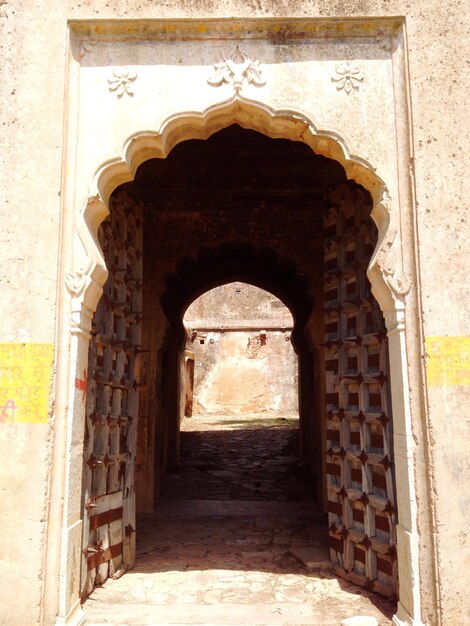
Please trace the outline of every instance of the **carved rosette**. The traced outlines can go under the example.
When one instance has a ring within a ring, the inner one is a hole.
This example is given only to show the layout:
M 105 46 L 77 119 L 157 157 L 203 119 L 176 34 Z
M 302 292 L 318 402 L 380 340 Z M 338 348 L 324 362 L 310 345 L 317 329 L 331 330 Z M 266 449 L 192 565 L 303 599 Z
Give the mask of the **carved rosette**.
M 219 87 L 224 83 L 228 84 L 232 83 L 233 88 L 237 94 L 241 91 L 244 81 L 259 87 L 265 86 L 266 82 L 262 77 L 259 61 L 252 59 L 237 46 L 231 56 L 214 65 L 215 73 L 211 78 L 207 79 L 208 84 L 215 87 Z
M 109 91 L 114 92 L 119 99 L 125 94 L 132 97 L 134 94 L 131 83 L 137 79 L 137 73 L 126 68 L 121 69 L 114 69 L 112 73 L 112 77 L 108 79 Z

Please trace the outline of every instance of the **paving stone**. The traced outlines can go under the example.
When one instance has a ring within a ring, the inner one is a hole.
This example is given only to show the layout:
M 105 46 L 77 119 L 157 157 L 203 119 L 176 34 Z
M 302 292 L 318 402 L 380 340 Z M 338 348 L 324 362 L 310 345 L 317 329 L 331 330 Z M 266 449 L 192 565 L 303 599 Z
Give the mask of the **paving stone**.
M 306 567 L 312 569 L 327 569 L 331 568 L 331 564 L 329 560 L 329 550 L 325 545 L 315 546 L 317 545 L 300 548 L 292 548 L 288 551 Z

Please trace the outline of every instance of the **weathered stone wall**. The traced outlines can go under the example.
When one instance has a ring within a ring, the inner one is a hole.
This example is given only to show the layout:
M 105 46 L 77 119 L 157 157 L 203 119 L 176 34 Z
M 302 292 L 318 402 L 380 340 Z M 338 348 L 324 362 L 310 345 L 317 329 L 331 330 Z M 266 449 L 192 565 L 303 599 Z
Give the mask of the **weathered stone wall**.
M 0 529 L 2 547 L 0 561 L 0 624 L 40 624 L 45 576 L 45 542 L 49 509 L 50 464 L 54 456 L 52 448 L 56 426 L 50 416 L 63 410 L 62 399 L 53 396 L 54 381 L 57 370 L 55 348 L 57 326 L 60 322 L 57 313 L 57 278 L 59 267 L 62 159 L 64 148 L 63 117 L 66 32 L 66 10 L 64 6 L 48 7 L 48 29 L 38 29 L 37 24 L 44 14 L 40 7 L 7 2 L 0 7 L 0 64 L 2 68 L 0 84 L 0 177 L 2 182 L 0 186 L 0 290 L 2 302 L 0 308 L 0 406 L 12 399 L 18 409 L 2 411 L 0 421 L 0 455 L 3 460 L 0 476 Z M 64 461 L 61 454 L 54 462 L 59 465 Z M 57 466 L 56 478 L 62 470 Z
M 463 93 L 466 84 L 464 60 L 469 57 L 469 15 L 466 1 L 451 0 L 444 6 L 436 0 L 397 1 L 373 0 L 307 0 L 303 2 L 272 0 L 262 5 L 231 0 L 196 2 L 178 0 L 165 4 L 137 0 L 124 3 L 84 0 L 65 3 L 5 1 L 0 8 L 4 37 L 1 45 L 2 85 L 1 101 L 2 121 L 2 243 L 0 251 L 2 274 L 1 341 L 21 345 L 56 345 L 56 368 L 49 357 L 45 367 L 53 376 L 68 376 L 60 361 L 69 349 L 59 329 L 69 324 L 70 306 L 64 286 L 64 273 L 71 269 L 73 246 L 70 238 L 74 192 L 62 193 L 64 181 L 73 176 L 77 120 L 77 94 L 67 92 L 68 52 L 67 20 L 124 19 L 196 19 L 203 31 L 209 18 L 239 19 L 280 17 L 349 19 L 399 15 L 405 17 L 408 52 L 405 64 L 409 81 L 408 112 L 399 105 L 396 111 L 398 126 L 409 123 L 410 160 L 402 164 L 411 177 L 400 182 L 410 192 L 415 208 L 403 228 L 412 231 L 416 252 L 411 245 L 402 253 L 409 267 L 416 267 L 416 294 L 412 302 L 415 327 L 408 346 L 408 362 L 413 365 L 410 383 L 413 438 L 419 452 L 417 470 L 420 532 L 429 557 L 420 563 L 426 584 L 423 620 L 430 624 L 458 624 L 470 622 L 470 604 L 466 581 L 470 550 L 467 527 L 470 496 L 469 450 L 470 423 L 463 409 L 468 403 L 469 368 L 468 301 L 470 271 L 467 252 L 469 180 L 466 169 L 469 104 Z M 29 422 L 1 423 L 0 455 L 9 461 L 2 470 L 2 543 L 9 547 L 2 557 L 0 602 L 3 624 L 52 624 L 59 609 L 56 592 L 64 455 L 63 441 L 74 436 L 67 432 L 67 397 L 51 394 L 51 420 L 43 421 L 49 410 L 42 410 Z M 361 130 L 351 149 L 361 156 L 368 138 Z M 117 154 L 121 136 L 104 147 L 107 156 Z M 370 125 L 370 134 L 380 132 L 380 121 Z M 64 142 L 64 120 L 73 141 Z M 46 564 L 45 539 L 47 531 L 51 539 Z M 354 132 L 355 119 L 344 115 Z M 285 53 L 290 42 L 281 42 Z M 56 302 L 63 305 L 57 316 Z M 55 441 L 55 455 L 49 453 Z
M 239 329 L 243 327 L 262 330 L 264 327 L 289 329 L 293 327 L 292 315 L 284 303 L 275 296 L 259 288 L 249 284 L 237 282 L 233 282 L 211 290 L 202 295 L 193 302 L 185 312 L 184 319 L 185 326 L 189 329 Z
M 203 294 L 187 310 L 183 321 L 188 331 L 187 349 L 194 353 L 195 365 L 193 415 L 242 415 L 262 414 L 270 416 L 295 415 L 298 409 L 297 359 L 291 343 L 292 316 L 280 300 L 260 289 L 243 283 L 230 283 Z
M 191 346 L 195 354 L 195 377 L 193 415 L 249 415 L 264 414 L 268 416 L 282 416 L 295 414 L 297 407 L 297 360 L 291 344 L 289 332 L 267 330 L 263 328 L 246 331 L 203 331 L 207 338 L 202 346 L 197 339 Z

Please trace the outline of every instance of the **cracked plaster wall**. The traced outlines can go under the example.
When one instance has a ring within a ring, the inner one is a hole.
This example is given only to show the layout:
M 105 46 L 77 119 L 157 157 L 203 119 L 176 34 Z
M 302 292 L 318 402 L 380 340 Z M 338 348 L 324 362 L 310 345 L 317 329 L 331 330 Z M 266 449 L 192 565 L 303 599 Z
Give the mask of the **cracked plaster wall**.
M 187 349 L 194 353 L 195 367 L 193 415 L 247 415 L 284 416 L 296 415 L 298 409 L 297 360 L 290 338 L 293 322 L 292 317 L 282 302 L 270 294 L 253 286 L 241 283 L 232 283 L 210 291 L 199 298 L 188 308 L 184 320 L 188 333 Z

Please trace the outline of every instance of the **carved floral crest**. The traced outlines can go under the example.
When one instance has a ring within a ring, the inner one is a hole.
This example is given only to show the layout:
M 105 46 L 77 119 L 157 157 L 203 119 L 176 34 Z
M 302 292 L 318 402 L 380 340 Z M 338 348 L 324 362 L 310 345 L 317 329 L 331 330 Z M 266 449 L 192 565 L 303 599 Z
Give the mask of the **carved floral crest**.
M 346 63 L 337 65 L 335 69 L 337 76 L 331 78 L 332 82 L 337 83 L 336 88 L 339 91 L 344 90 L 348 95 L 353 91 L 359 91 L 360 86 L 364 80 L 364 76 L 358 67 L 348 62 Z
M 240 92 L 245 81 L 258 87 L 264 86 L 266 82 L 262 77 L 262 72 L 259 66 L 259 61 L 252 59 L 237 46 L 231 56 L 214 65 L 215 73 L 212 77 L 207 80 L 208 84 L 215 87 L 219 87 L 224 83 L 232 83 L 236 93 Z

